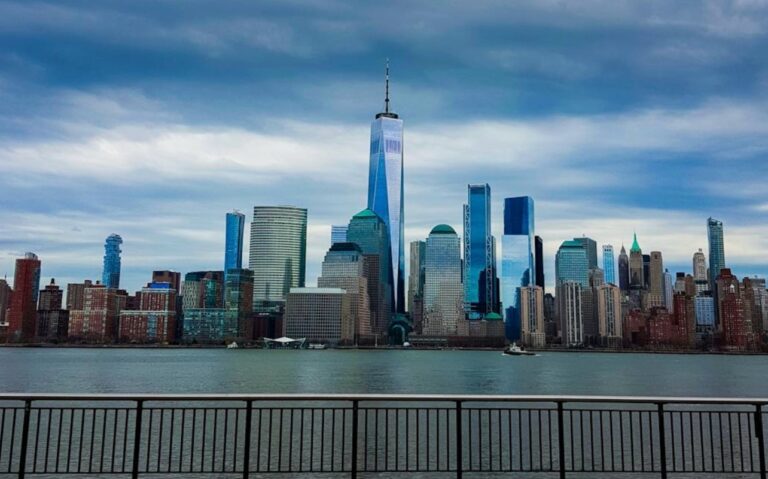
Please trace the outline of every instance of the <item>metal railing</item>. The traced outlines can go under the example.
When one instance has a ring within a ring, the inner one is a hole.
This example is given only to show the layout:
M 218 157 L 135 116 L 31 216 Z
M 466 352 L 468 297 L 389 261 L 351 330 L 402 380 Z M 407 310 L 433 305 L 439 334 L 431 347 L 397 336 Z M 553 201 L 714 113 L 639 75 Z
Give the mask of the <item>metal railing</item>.
M 0 476 L 81 474 L 98 477 L 114 475 L 137 477 L 144 474 L 179 476 L 201 474 L 252 477 L 277 473 L 336 473 L 354 478 L 363 473 L 440 473 L 441 477 L 470 474 L 474 477 L 504 473 L 543 473 L 562 478 L 574 472 L 615 477 L 624 473 L 654 473 L 658 477 L 697 477 L 703 474 L 766 478 L 763 410 L 768 400 L 644 397 L 367 395 L 86 395 L 0 394 Z

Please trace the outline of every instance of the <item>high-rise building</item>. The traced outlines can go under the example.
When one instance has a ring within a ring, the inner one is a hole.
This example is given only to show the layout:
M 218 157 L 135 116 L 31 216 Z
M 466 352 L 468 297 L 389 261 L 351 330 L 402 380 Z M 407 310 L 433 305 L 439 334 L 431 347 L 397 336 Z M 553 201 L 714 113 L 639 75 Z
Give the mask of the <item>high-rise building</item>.
M 359 246 L 355 243 L 342 242 L 333 244 L 327 253 L 322 264 L 322 273 L 318 280 L 318 288 L 342 288 L 348 296 L 353 330 L 349 339 L 356 345 L 360 338 L 370 336 L 372 332 L 370 319 L 371 311 L 367 286 L 365 262 L 365 257 Z
M 693 275 L 695 280 L 708 280 L 707 269 L 708 267 L 706 261 L 705 255 L 700 247 L 697 252 L 693 256 Z
M 596 241 L 590 238 L 586 237 L 581 237 L 579 238 L 574 238 L 574 241 L 579 242 L 584 248 L 586 252 L 588 261 L 588 265 L 589 269 L 594 269 L 598 268 L 597 245 Z
M 698 295 L 694 298 L 696 325 L 696 330 L 699 332 L 713 332 L 715 327 L 715 306 L 714 299 L 710 292 L 706 292 L 708 294 Z
M 176 290 L 171 287 L 170 283 L 158 283 L 152 282 L 142 289 L 138 310 L 124 310 L 119 313 L 119 332 L 118 336 L 121 341 L 135 343 L 151 343 L 155 342 L 164 343 L 174 340 L 176 315 Z
M 726 267 L 724 247 L 723 223 L 710 217 L 707 221 L 707 226 L 709 250 L 709 273 L 710 283 L 714 284 L 722 269 Z M 712 287 L 713 291 L 716 288 Z
M 390 258 L 389 237 L 386 224 L 376 213 L 369 209 L 365 209 L 354 216 L 349 223 L 347 234 L 348 241 L 359 246 L 365 258 L 365 274 L 371 309 L 371 323 L 374 335 L 382 335 L 386 333 L 394 312 L 394 300 L 393 277 Z
M 556 296 L 558 303 L 558 311 L 561 324 L 560 329 L 564 344 L 570 345 L 583 344 L 585 336 L 585 324 L 591 326 L 593 313 L 591 297 L 592 293 L 589 278 L 589 260 L 583 242 L 572 240 L 563 242 L 557 252 L 555 261 L 556 279 Z M 579 295 L 578 299 L 574 298 L 575 293 Z M 578 311 L 574 310 L 578 306 Z M 585 315 L 590 317 L 585 319 Z
M 297 339 L 304 338 L 309 342 L 335 345 L 341 342 L 349 342 L 353 340 L 354 328 L 350 305 L 350 296 L 346 294 L 345 290 L 338 288 L 292 288 L 287 296 L 284 325 L 284 336 Z
M 253 306 L 255 311 L 277 311 L 283 306 L 287 294 L 290 288 L 303 287 L 305 283 L 306 248 L 307 232 L 307 209 L 289 206 L 255 206 L 251 226 L 249 268 L 254 274 Z
M 7 341 L 28 341 L 35 337 L 37 304 L 41 270 L 41 262 L 34 253 L 26 253 L 24 257 L 16 260 L 13 291 L 11 295 L 10 305 L 6 316 L 8 324 Z
M 6 315 L 8 307 L 9 307 L 12 290 L 10 286 L 5 279 L 0 279 L 0 324 L 6 325 Z
M 650 256 L 648 281 L 649 289 L 647 303 L 648 308 L 665 306 L 664 271 L 663 264 L 662 253 L 658 251 L 651 251 Z
M 749 302 L 745 300 L 743 289 L 740 284 L 737 277 L 732 274 L 730 268 L 722 268 L 716 281 L 717 289 L 716 297 L 719 323 L 719 328 L 722 333 L 724 347 L 733 350 L 746 350 L 751 349 L 754 343 L 754 331 L 752 325 L 751 310 Z
M 666 268 L 664 275 L 664 301 L 665 307 L 670 311 L 672 311 L 673 304 L 674 284 L 674 280 L 671 273 Z
M 556 268 L 556 282 L 578 282 L 584 288 L 589 288 L 589 262 L 587 254 L 582 243 L 575 241 L 564 241 L 558 250 L 555 263 Z
M 597 288 L 597 306 L 599 330 L 599 334 L 607 346 L 612 347 L 617 347 L 621 346 L 622 338 L 623 334 L 622 329 L 622 320 L 621 293 L 620 288 L 613 284 L 608 283 Z
M 416 313 L 422 313 L 416 310 L 415 303 L 423 298 L 424 278 L 424 266 L 426 242 L 418 240 L 410 242 L 410 257 L 409 268 L 408 291 L 408 311 L 411 315 L 414 324 L 416 320 Z
M 634 234 L 632 246 L 630 250 L 629 265 L 629 271 L 630 289 L 644 289 L 646 283 L 644 269 L 644 260 L 642 251 L 637 240 L 637 235 Z
M 38 300 L 38 310 L 55 310 L 62 309 L 63 299 L 63 290 L 55 283 L 55 279 L 53 277 L 50 282 L 44 289 L 40 290 Z
M 221 271 L 203 271 L 186 273 L 183 285 L 183 312 L 182 341 L 187 342 L 219 343 L 229 340 L 248 340 L 252 338 L 250 317 L 252 309 L 253 285 L 253 273 L 246 269 L 232 269 L 225 274 Z
M 504 204 L 504 233 L 502 239 L 502 264 L 501 285 L 502 301 L 504 308 L 505 331 L 508 341 L 521 341 L 521 322 L 518 297 L 519 288 L 533 285 L 536 277 L 534 240 L 535 234 L 534 211 L 534 201 L 530 196 L 506 198 Z
M 66 304 L 66 309 L 71 311 L 74 310 L 82 310 L 84 302 L 84 289 L 93 285 L 92 280 L 86 280 L 82 283 L 70 283 L 67 285 Z
M 254 274 L 251 270 L 241 268 L 227 270 L 224 276 L 224 307 L 231 318 L 236 318 L 237 326 L 237 336 L 243 340 L 247 341 L 253 338 L 253 304 L 252 300 L 253 296 Z
M 614 249 L 612 245 L 608 244 L 602 246 L 603 264 L 603 269 L 605 276 L 605 282 L 607 283 L 616 285 L 615 272 L 616 269 L 615 266 Z
M 624 246 L 622 246 L 618 260 L 618 266 L 619 284 L 620 290 L 625 292 L 629 290 L 630 281 L 629 270 L 629 258 L 627 254 Z
M 245 215 L 236 210 L 226 214 L 225 249 L 224 270 L 225 272 L 231 269 L 242 269 L 243 243 L 245 219 Z
M 384 111 L 377 114 L 371 125 L 368 195 L 367 207 L 378 215 L 387 226 L 389 235 L 390 258 L 392 269 L 396 312 L 404 312 L 404 215 L 403 122 L 396 113 L 390 111 L 389 88 L 389 67 L 387 63 L 385 106 Z
M 644 288 L 647 291 L 650 287 L 650 272 L 651 258 L 650 254 L 642 254 L 643 264 Z
M 577 281 L 563 281 L 557 283 L 556 292 L 557 308 L 560 321 L 560 328 L 563 344 L 567 346 L 575 346 L 582 345 L 584 341 L 583 322 L 583 310 L 582 301 L 583 297 L 582 284 Z
M 543 253 L 543 239 L 539 236 L 537 234 L 534 238 L 535 271 L 535 285 L 541 287 L 543 291 L 547 291 L 545 289 L 544 258 Z
M 123 242 L 122 237 L 116 234 L 112 234 L 105 240 L 105 254 L 103 260 L 102 284 L 107 288 L 119 289 L 121 266 L 121 246 Z
M 537 348 L 545 347 L 546 337 L 544 318 L 544 293 L 541 287 L 534 285 L 521 287 L 519 293 L 522 340 L 524 344 Z
M 63 291 L 55 282 L 52 278 L 50 284 L 46 285 L 44 289 L 39 291 L 36 331 L 35 336 L 42 340 L 55 340 L 66 339 L 68 332 L 68 310 L 62 309 L 63 303 Z
M 342 243 L 347 242 L 347 233 L 348 225 L 331 225 L 331 245 L 338 243 Z
M 68 337 L 91 342 L 112 342 L 118 338 L 119 314 L 125 308 L 127 296 L 124 291 L 108 288 L 101 284 L 97 284 L 84 288 L 83 309 L 70 311 Z
M 168 283 L 172 289 L 173 289 L 179 294 L 181 290 L 181 273 L 169 270 L 155 270 L 152 274 L 152 283 Z
M 491 190 L 488 184 L 468 185 L 468 202 L 464 206 L 464 273 L 465 307 L 467 318 L 471 320 L 480 319 L 489 312 L 497 312 L 498 308 L 496 269 L 494 242 L 491 232 Z
M 427 238 L 425 253 L 424 318 L 423 334 L 430 336 L 447 336 L 456 335 L 458 323 L 464 316 L 463 300 L 464 294 L 462 282 L 462 268 L 460 252 L 460 240 L 454 229 L 448 225 L 442 224 L 434 227 Z

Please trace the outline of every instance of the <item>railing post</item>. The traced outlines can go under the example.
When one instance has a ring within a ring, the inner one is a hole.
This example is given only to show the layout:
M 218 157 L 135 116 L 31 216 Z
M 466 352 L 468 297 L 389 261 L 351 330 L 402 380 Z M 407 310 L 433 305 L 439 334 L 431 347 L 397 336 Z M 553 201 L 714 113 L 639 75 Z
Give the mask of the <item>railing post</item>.
M 462 429 L 462 405 L 461 401 L 457 400 L 455 409 L 456 419 L 456 478 L 461 479 L 463 474 L 463 452 L 462 437 L 463 433 Z M 429 438 L 427 434 L 427 442 Z
M 755 429 L 758 441 L 758 449 L 760 469 L 760 475 L 761 479 L 766 479 L 766 466 L 765 453 L 764 436 L 762 414 L 762 404 L 756 404 L 755 419 Z
M 25 400 L 22 434 L 21 445 L 20 459 L 18 477 L 22 479 L 25 477 L 27 454 L 27 445 L 29 437 L 29 426 L 31 411 L 31 400 Z
M 661 478 L 663 479 L 667 479 L 667 469 L 666 446 L 664 415 L 664 410 L 663 403 L 657 403 L 658 413 L 658 425 L 659 439 L 660 451 L 659 458 L 660 456 Z
M 557 405 L 558 433 L 558 447 L 559 469 L 559 476 L 561 479 L 565 479 L 566 476 L 565 463 L 564 429 L 564 420 L 563 403 L 558 400 Z
M 352 456 L 351 469 L 351 479 L 357 479 L 358 463 L 358 415 L 358 400 L 353 400 L 352 409 L 352 439 L 351 452 Z
M 246 406 L 245 433 L 243 459 L 243 478 L 248 479 L 250 466 L 251 443 L 252 423 L 252 400 L 246 400 Z
M 139 472 L 139 455 L 141 444 L 141 433 L 143 410 L 143 400 L 137 400 L 136 415 L 133 452 L 132 471 L 132 479 L 138 478 Z M 147 451 L 148 455 L 149 451 Z

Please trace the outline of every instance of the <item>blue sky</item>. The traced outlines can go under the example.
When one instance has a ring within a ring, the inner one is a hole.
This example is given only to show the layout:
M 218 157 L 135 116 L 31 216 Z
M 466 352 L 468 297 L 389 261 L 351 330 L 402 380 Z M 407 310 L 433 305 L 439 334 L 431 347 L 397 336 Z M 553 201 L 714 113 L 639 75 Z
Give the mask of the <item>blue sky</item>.
M 44 281 L 53 276 L 62 283 L 100 277 L 104 238 L 112 232 L 123 235 L 123 286 L 134 291 L 147 281 L 152 269 L 220 269 L 223 261 L 224 213 L 236 207 L 250 216 L 254 204 L 288 204 L 309 207 L 308 281 L 313 284 L 329 241 L 330 225 L 344 223 L 366 204 L 369 123 L 383 104 L 383 63 L 391 58 L 393 107 L 405 121 L 406 241 L 423 238 L 436 223 L 450 223 L 459 231 L 467 183 L 489 182 L 493 191 L 495 232 L 501 232 L 502 202 L 505 196 L 531 195 L 535 198 L 537 231 L 545 240 L 548 283 L 552 282 L 555 250 L 561 241 L 584 234 L 620 249 L 636 230 L 643 250 L 661 250 L 670 271 L 690 271 L 692 253 L 706 246 L 705 218 L 713 216 L 725 222 L 727 262 L 741 275 L 768 274 L 768 189 L 768 0 L 699 1 L 546 0 L 458 2 L 347 2 L 306 0 L 207 2 L 75 1 L 64 2 L 0 1 L 0 273 L 12 276 L 14 258 L 30 249 L 42 257 Z

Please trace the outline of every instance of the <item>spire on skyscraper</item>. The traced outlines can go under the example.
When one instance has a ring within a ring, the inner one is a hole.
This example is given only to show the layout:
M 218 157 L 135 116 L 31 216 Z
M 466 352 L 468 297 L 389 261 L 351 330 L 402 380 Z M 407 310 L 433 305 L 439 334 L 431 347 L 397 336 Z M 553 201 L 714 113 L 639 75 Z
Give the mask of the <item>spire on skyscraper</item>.
M 633 243 L 630 251 L 633 252 L 639 252 L 642 250 L 641 249 L 637 240 L 637 236 L 635 231 L 633 238 Z
M 384 112 L 378 113 L 375 118 L 385 117 L 397 119 L 398 115 L 394 112 L 390 112 L 389 103 L 390 105 L 389 88 L 389 60 L 387 57 L 386 61 L 385 72 L 385 107 Z

